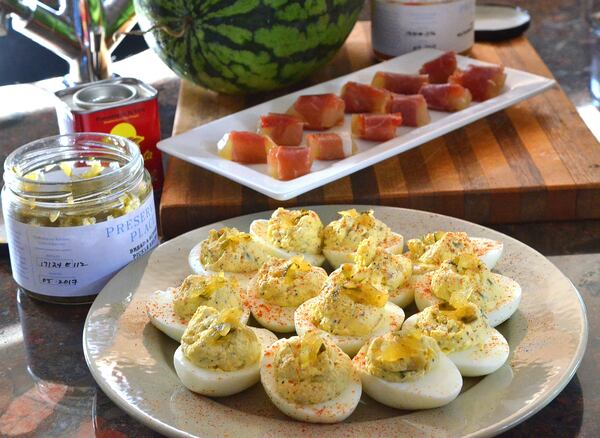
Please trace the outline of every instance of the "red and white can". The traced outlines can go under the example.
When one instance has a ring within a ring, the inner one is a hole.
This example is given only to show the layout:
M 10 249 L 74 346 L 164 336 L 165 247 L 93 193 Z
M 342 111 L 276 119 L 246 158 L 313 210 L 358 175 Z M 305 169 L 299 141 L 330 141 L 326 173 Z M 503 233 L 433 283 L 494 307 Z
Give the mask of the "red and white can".
M 160 122 L 156 89 L 135 78 L 114 78 L 57 91 L 55 94 L 60 101 L 56 108 L 59 126 L 61 134 L 81 132 L 98 132 L 122 136 L 135 142 L 140 147 L 146 169 L 150 172 L 155 192 L 161 191 L 163 182 L 163 171 L 161 154 L 156 145 L 160 139 Z

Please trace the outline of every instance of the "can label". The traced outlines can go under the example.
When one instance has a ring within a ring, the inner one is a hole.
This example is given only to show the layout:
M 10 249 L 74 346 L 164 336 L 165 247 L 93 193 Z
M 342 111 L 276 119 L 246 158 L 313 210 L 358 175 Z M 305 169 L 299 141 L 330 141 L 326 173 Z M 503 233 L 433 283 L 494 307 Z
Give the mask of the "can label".
M 447 51 L 452 50 L 460 53 L 470 48 L 474 42 L 474 32 L 475 0 L 454 0 L 445 2 L 423 3 L 416 2 L 404 3 L 396 1 L 373 0 L 372 7 L 372 43 L 374 51 L 390 56 L 397 56 L 424 48 L 433 48 Z
M 15 220 L 5 212 L 5 220 L 12 271 L 15 281 L 22 287 L 33 292 L 47 296 L 66 297 L 87 296 L 97 294 L 116 272 L 157 245 L 158 241 L 154 197 L 151 192 L 144 203 L 137 209 L 123 216 L 97 224 L 73 227 L 43 227 L 26 224 Z M 9 207 L 3 204 L 3 211 L 7 212 Z
M 144 161 L 145 166 L 151 175 L 153 186 L 156 190 L 161 190 L 163 182 L 163 173 L 161 153 L 156 146 L 160 139 L 160 121 L 156 90 L 135 79 L 127 78 L 120 78 L 111 80 L 101 81 L 60 91 L 56 95 L 63 103 L 57 106 L 57 113 L 61 134 L 80 132 L 94 132 L 105 133 L 122 136 L 136 143 L 140 148 Z M 106 104 L 94 103 L 93 109 L 81 107 L 74 97 L 78 92 L 90 90 L 94 87 L 101 87 L 105 92 L 110 90 L 113 84 L 118 91 L 118 86 L 124 84 L 136 91 L 135 97 L 121 101 L 110 101 L 110 96 L 105 96 Z

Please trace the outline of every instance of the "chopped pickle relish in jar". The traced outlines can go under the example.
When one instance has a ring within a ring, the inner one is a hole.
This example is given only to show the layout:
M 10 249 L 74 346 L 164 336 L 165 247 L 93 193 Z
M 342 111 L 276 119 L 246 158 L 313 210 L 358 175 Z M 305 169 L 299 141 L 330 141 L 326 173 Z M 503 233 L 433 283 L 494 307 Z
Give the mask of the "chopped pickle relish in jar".
M 37 298 L 58 302 L 78 302 L 89 301 L 115 272 L 157 244 L 156 221 L 152 188 L 148 172 L 144 168 L 143 159 L 136 144 L 121 137 L 104 134 L 80 133 L 53 137 L 35 141 L 19 148 L 9 155 L 5 161 L 2 200 L 13 273 L 16 281 L 25 291 Z

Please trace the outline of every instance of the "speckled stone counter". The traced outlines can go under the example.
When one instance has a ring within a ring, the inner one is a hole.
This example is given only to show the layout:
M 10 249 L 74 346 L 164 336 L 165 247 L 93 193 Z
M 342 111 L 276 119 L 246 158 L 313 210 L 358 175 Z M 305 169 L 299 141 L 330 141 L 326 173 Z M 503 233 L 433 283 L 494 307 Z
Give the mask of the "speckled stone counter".
M 18 292 L 10 274 L 10 267 L 6 246 L 0 246 L 0 436 L 71 437 L 153 437 L 158 435 L 131 418 L 109 400 L 98 388 L 88 372 L 83 356 L 81 340 L 82 328 L 89 306 L 57 306 L 37 302 Z M 587 306 L 590 332 L 587 352 L 576 375 L 564 390 L 547 407 L 506 434 L 507 436 L 530 437 L 600 436 L 600 380 L 597 376 L 597 364 L 600 359 L 600 220 L 574 223 L 551 223 L 501 226 L 496 228 L 521 240 L 548 256 L 571 280 L 580 291 Z M 592 41 L 584 21 L 584 1 L 567 0 L 531 1 L 501 1 L 501 3 L 516 3 L 530 10 L 534 18 L 528 36 L 563 87 L 578 107 L 592 102 L 588 89 Z M 53 109 L 49 106 L 27 113 L 0 114 L 0 156 L 4 156 L 15 147 L 33 139 L 57 133 Z M 158 84 L 161 96 L 163 134 L 170 133 L 179 80 L 171 78 Z

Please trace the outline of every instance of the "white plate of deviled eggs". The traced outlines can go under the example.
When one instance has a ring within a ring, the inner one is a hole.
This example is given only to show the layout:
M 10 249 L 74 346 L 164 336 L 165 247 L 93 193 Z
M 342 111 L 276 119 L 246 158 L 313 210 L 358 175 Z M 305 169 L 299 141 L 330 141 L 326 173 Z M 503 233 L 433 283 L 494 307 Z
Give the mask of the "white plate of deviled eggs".
M 371 436 L 489 436 L 513 426 L 544 407 L 568 383 L 583 356 L 587 335 L 585 309 L 578 293 L 568 279 L 542 255 L 510 237 L 481 226 L 445 216 L 400 208 L 332 205 L 261 213 L 235 218 L 192 231 L 170 241 L 125 268 L 111 280 L 93 303 L 84 328 L 84 351 L 90 370 L 104 392 L 130 415 L 167 436 Z

